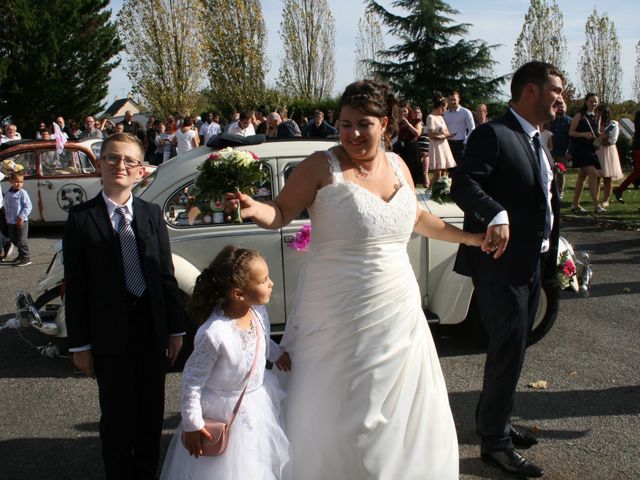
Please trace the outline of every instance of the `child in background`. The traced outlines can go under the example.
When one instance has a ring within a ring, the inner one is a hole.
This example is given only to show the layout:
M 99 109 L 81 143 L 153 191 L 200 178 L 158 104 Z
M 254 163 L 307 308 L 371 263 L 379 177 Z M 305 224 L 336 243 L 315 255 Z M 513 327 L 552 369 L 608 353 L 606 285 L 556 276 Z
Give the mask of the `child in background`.
M 190 315 L 200 325 L 194 340 L 194 350 L 185 366 L 182 379 L 182 421 L 173 438 L 166 457 L 161 476 L 161 480 L 250 479 L 281 479 L 283 468 L 289 459 L 289 442 L 278 422 L 280 400 L 282 396 L 275 378 L 265 371 L 265 359 L 272 360 L 280 370 L 287 371 L 292 367 L 289 355 L 270 339 L 270 328 L 265 304 L 269 301 L 273 285 L 266 262 L 259 252 L 227 245 L 197 279 L 193 294 L 187 307 Z M 249 376 L 248 386 L 237 415 L 230 429 L 228 447 L 221 456 L 202 456 L 202 441 L 212 437 L 205 428 L 204 418 L 212 418 L 223 421 L 228 421 Z M 255 354 L 258 355 L 255 370 L 250 374 Z
M 4 201 L 5 215 L 10 241 L 18 248 L 18 254 L 15 265 L 21 267 L 31 265 L 30 253 L 27 242 L 28 234 L 28 218 L 32 209 L 32 205 L 28 193 L 23 189 L 24 177 L 24 172 L 12 172 L 10 179 L 11 187 L 4 195 Z

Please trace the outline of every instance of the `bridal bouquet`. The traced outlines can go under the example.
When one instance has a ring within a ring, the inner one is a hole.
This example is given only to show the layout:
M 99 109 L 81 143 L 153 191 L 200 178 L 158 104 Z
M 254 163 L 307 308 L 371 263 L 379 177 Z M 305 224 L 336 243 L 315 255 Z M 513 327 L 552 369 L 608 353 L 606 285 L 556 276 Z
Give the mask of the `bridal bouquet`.
M 433 182 L 431 193 L 431 199 L 441 204 L 448 203 L 454 203 L 450 195 L 451 183 L 451 179 L 446 176 L 439 178 Z
M 574 263 L 569 257 L 568 250 L 561 253 L 555 277 L 555 282 L 557 286 L 561 289 L 565 289 L 569 287 L 571 279 L 576 275 L 576 268 Z
M 205 211 L 219 210 L 224 198 L 224 194 L 228 192 L 241 192 L 249 195 L 253 194 L 258 184 L 267 178 L 257 155 L 250 151 L 239 150 L 228 147 L 217 152 L 210 154 L 205 161 L 198 167 L 199 173 L 195 183 L 196 191 L 196 204 Z M 233 214 L 233 222 L 242 223 L 239 206 Z

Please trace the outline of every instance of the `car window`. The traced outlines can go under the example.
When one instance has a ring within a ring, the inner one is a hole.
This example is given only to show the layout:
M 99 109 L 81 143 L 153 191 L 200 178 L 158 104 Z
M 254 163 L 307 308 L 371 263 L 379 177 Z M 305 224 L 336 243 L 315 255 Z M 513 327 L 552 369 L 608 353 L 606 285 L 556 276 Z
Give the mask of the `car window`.
M 88 155 L 80 151 L 76 152 L 82 173 L 90 174 L 95 173 L 96 169 L 94 165 Z
M 95 157 L 95 158 L 99 158 L 100 156 L 102 141 L 98 141 L 100 142 L 96 142 L 91 145 L 91 149 Z
M 59 153 L 53 150 L 40 152 L 41 168 L 43 176 L 57 176 L 80 175 L 80 166 L 79 155 L 81 152 L 66 149 Z
M 300 162 L 296 161 L 297 162 L 293 162 L 286 164 L 283 170 L 283 175 L 286 183 L 290 175 L 295 168 Z M 309 215 L 307 209 L 305 209 L 298 215 L 297 219 L 309 219 Z
M 194 179 L 177 190 L 174 194 L 170 196 L 164 207 L 164 214 L 166 222 L 173 227 L 189 227 L 212 226 L 219 224 L 229 223 L 226 219 L 221 205 L 216 205 L 206 204 L 199 201 Z M 255 191 L 252 197 L 259 201 L 268 201 L 272 199 L 272 172 L 270 166 L 265 163 L 262 167 L 267 169 L 267 179 L 263 182 L 255 186 Z M 253 223 L 249 220 L 245 220 L 245 223 Z
M 36 156 L 33 151 L 29 151 L 10 156 L 4 160 L 11 160 L 17 165 L 22 165 L 24 168 L 24 172 L 26 177 L 33 176 L 36 174 Z

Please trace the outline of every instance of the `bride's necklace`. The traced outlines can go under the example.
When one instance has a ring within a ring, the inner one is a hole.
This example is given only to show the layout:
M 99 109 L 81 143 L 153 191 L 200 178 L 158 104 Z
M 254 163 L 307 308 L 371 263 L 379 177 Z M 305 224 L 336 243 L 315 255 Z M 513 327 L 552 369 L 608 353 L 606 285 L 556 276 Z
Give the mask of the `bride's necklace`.
M 356 177 L 361 178 L 366 178 L 372 176 L 376 173 L 381 161 L 380 156 L 376 154 L 377 161 L 375 167 L 370 171 L 365 168 L 362 164 L 357 162 L 350 158 L 352 162 L 356 168 L 355 173 Z

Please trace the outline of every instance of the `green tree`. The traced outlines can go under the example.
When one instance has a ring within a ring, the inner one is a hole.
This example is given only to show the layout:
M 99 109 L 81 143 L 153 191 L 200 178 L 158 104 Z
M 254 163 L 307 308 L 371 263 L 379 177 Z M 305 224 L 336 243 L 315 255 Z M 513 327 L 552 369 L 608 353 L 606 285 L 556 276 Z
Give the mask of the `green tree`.
M 385 49 L 384 39 L 380 19 L 378 15 L 369 8 L 367 8 L 363 17 L 359 19 L 356 40 L 356 52 L 355 75 L 356 79 L 373 78 L 376 76 L 375 70 L 372 66 L 372 62 L 377 62 L 382 60 L 380 53 Z
M 266 30 L 260 0 L 246 0 L 239 2 L 228 0 L 205 0 L 206 13 L 204 21 L 205 32 L 200 40 L 205 56 L 210 84 L 210 99 L 222 113 L 255 108 L 265 90 L 265 76 L 268 66 L 265 54 Z
M 140 96 L 144 105 L 158 115 L 165 115 L 172 112 L 194 113 L 198 100 L 198 92 L 205 78 L 204 65 L 204 58 L 201 48 L 202 19 L 204 15 L 203 0 L 125 0 L 118 15 L 117 25 L 125 46 L 128 62 L 128 76 L 132 83 L 133 92 Z
M 107 95 L 110 72 L 120 63 L 115 57 L 122 49 L 115 27 L 110 20 L 111 12 L 107 8 L 109 1 L 91 0 L 66 1 L 62 0 L 51 0 L 45 6 L 38 0 L 5 0 L 0 18 L 0 96 L 4 115 L 10 115 L 24 133 L 36 130 L 39 119 L 48 119 L 55 115 L 79 119 L 88 114 L 96 114 L 105 108 L 103 101 Z
M 585 39 L 578 64 L 581 75 L 581 83 L 586 92 L 592 92 L 597 94 L 603 103 L 615 103 L 619 101 L 621 96 L 620 80 L 622 76 L 622 70 L 620 64 L 621 49 L 615 25 L 605 12 L 599 16 L 595 8 L 585 24 Z
M 556 0 L 531 0 L 531 4 L 525 16 L 521 32 L 515 44 L 512 65 L 514 72 L 523 64 L 534 60 L 547 62 L 563 70 L 567 55 L 567 42 L 563 32 L 564 25 L 562 13 Z
M 439 91 L 445 94 L 454 89 L 460 91 L 464 100 L 474 102 L 494 98 L 505 77 L 494 78 L 492 72 L 496 62 L 492 59 L 491 52 L 496 46 L 490 46 L 481 40 L 467 40 L 463 38 L 468 32 L 470 24 L 455 24 L 451 17 L 459 13 L 442 0 L 394 0 L 392 6 L 409 12 L 405 17 L 388 11 L 376 1 L 370 0 L 368 6 L 381 16 L 383 22 L 398 39 L 399 43 L 382 52 L 387 61 L 373 62 L 372 64 L 378 74 L 392 85 L 404 99 L 422 105 L 430 104 L 434 92 Z
M 284 55 L 280 68 L 280 76 L 279 87 L 294 96 L 318 100 L 331 96 L 335 78 L 335 62 L 334 58 L 335 40 L 334 20 L 327 0 L 284 0 L 281 24 L 279 33 Z

